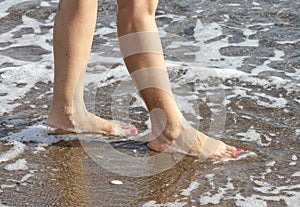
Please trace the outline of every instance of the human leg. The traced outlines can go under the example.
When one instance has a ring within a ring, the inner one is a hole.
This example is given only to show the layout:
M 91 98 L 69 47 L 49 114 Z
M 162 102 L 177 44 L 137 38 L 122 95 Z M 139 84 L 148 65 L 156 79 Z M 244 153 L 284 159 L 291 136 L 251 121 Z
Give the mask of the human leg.
M 98 0 L 60 0 L 54 27 L 54 60 L 55 70 L 53 99 L 47 123 L 51 126 L 56 128 L 54 133 L 73 132 L 107 133 L 114 134 L 127 134 L 136 133 L 136 127 L 126 124 L 124 128 L 120 128 L 116 122 L 103 119 L 92 114 L 87 111 L 83 100 L 84 82 L 84 77 L 92 43 L 96 22 Z
M 153 40 L 157 39 L 158 32 L 155 21 L 155 12 L 158 2 L 157 0 L 118 0 L 118 12 L 117 17 L 118 33 L 120 42 L 120 46 L 124 59 L 126 65 L 150 113 L 150 117 L 152 126 L 151 133 L 151 138 L 148 145 L 151 149 L 158 151 L 174 152 L 178 152 L 198 157 L 203 154 L 208 157 L 216 159 L 224 157 L 236 157 L 240 152 L 234 147 L 227 145 L 221 141 L 217 141 L 196 130 L 187 124 L 177 106 L 170 88 L 169 78 L 166 74 L 166 68 L 162 52 L 153 50 L 152 46 L 144 45 L 148 43 L 152 44 Z M 139 53 L 133 50 L 128 50 L 128 43 L 130 36 L 134 37 L 132 41 L 143 45 L 131 44 L 135 47 L 139 47 L 141 50 Z M 154 37 L 150 37 L 148 41 L 139 40 L 142 33 L 148 34 L 152 33 Z M 152 87 L 144 87 L 146 81 Z M 153 86 L 158 83 L 159 89 Z M 154 78 L 161 82 L 155 82 Z M 157 75 L 154 74 L 159 71 Z

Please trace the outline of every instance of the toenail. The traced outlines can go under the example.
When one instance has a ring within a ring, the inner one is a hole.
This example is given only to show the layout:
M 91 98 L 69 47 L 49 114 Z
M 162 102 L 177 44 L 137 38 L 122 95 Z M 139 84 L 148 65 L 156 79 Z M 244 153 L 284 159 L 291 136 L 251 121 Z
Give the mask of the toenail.
M 238 149 L 236 150 L 239 154 L 240 153 L 244 152 L 244 150 L 240 148 L 236 148 Z
M 138 130 L 136 129 L 131 129 L 130 133 L 131 131 L 131 134 L 137 134 L 138 132 Z

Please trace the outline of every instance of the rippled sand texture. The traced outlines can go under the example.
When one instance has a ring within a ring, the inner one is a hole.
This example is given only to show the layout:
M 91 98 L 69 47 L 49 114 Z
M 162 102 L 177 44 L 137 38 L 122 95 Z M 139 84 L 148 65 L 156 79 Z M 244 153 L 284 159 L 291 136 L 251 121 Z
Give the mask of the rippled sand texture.
M 73 135 L 52 136 L 47 134 L 47 128 L 44 123 L 47 115 L 52 94 L 53 79 L 52 28 L 58 0 L 49 1 L 0 0 L 0 140 L 0 206 L 173 206 L 240 206 L 244 207 L 283 206 L 298 207 L 300 202 L 300 52 L 300 1 L 235 1 L 161 0 L 157 13 L 157 20 L 162 38 L 172 85 L 177 100 L 185 116 L 200 130 L 247 150 L 239 159 L 233 160 L 211 161 L 200 163 L 193 158 L 187 157 L 182 160 L 174 167 L 160 174 L 137 178 L 121 176 L 103 168 L 91 159 L 88 148 Z M 96 32 L 86 80 L 86 100 L 88 108 L 103 117 L 129 121 L 137 125 L 142 135 L 149 133 L 149 118 L 145 108 L 130 82 L 129 76 L 122 62 L 116 37 L 115 10 L 115 2 L 102 0 L 99 4 L 99 14 Z M 141 140 L 133 141 L 125 137 L 119 142 L 114 137 L 94 136 L 99 145 L 109 143 L 122 153 L 135 157 L 145 157 L 154 155 Z M 121 180 L 123 185 L 112 185 L 111 180 Z M 124 117 L 124 110 L 129 113 Z

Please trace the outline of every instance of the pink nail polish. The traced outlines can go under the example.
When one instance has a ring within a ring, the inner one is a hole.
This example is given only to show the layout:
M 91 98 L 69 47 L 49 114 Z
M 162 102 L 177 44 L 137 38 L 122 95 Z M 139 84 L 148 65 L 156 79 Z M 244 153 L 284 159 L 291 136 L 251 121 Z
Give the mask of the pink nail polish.
M 138 130 L 136 129 L 131 129 L 130 133 L 131 131 L 131 134 L 137 134 L 138 132 Z
M 237 148 L 237 152 L 240 153 L 244 152 L 244 150 L 240 148 Z

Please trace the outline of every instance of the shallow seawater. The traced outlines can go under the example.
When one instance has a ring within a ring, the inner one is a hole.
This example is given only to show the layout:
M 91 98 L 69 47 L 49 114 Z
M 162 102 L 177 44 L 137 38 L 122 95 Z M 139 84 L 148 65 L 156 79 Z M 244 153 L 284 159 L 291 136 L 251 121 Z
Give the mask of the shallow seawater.
M 138 137 L 112 137 L 101 135 L 48 135 L 45 123 L 53 91 L 52 30 L 57 1 L 3 0 L 0 4 L 0 103 L 0 206 L 181 206 L 271 206 L 300 206 L 300 172 L 299 168 L 300 148 L 300 2 L 279 0 L 265 1 L 230 1 L 186 0 L 160 1 L 157 13 L 157 21 L 162 39 L 168 70 L 177 102 L 186 118 L 194 126 L 205 133 L 246 150 L 239 159 L 201 162 L 191 157 L 184 157 L 168 170 L 155 174 L 157 165 L 137 162 L 158 155 L 147 148 L 145 141 L 149 132 L 149 117 L 144 105 L 131 82 L 120 55 L 116 36 L 115 3 L 103 0 L 99 2 L 98 21 L 86 78 L 85 101 L 89 110 L 103 117 L 130 122 L 136 125 L 141 133 Z M 120 152 L 122 157 L 128 156 L 133 159 L 131 165 L 119 162 L 115 167 L 128 175 L 114 173 L 106 167 L 118 159 L 102 157 L 107 148 Z M 123 181 L 121 185 L 111 184 L 113 180 Z M 137 172 L 146 172 L 144 177 Z M 103 160 L 111 163 L 104 165 Z

